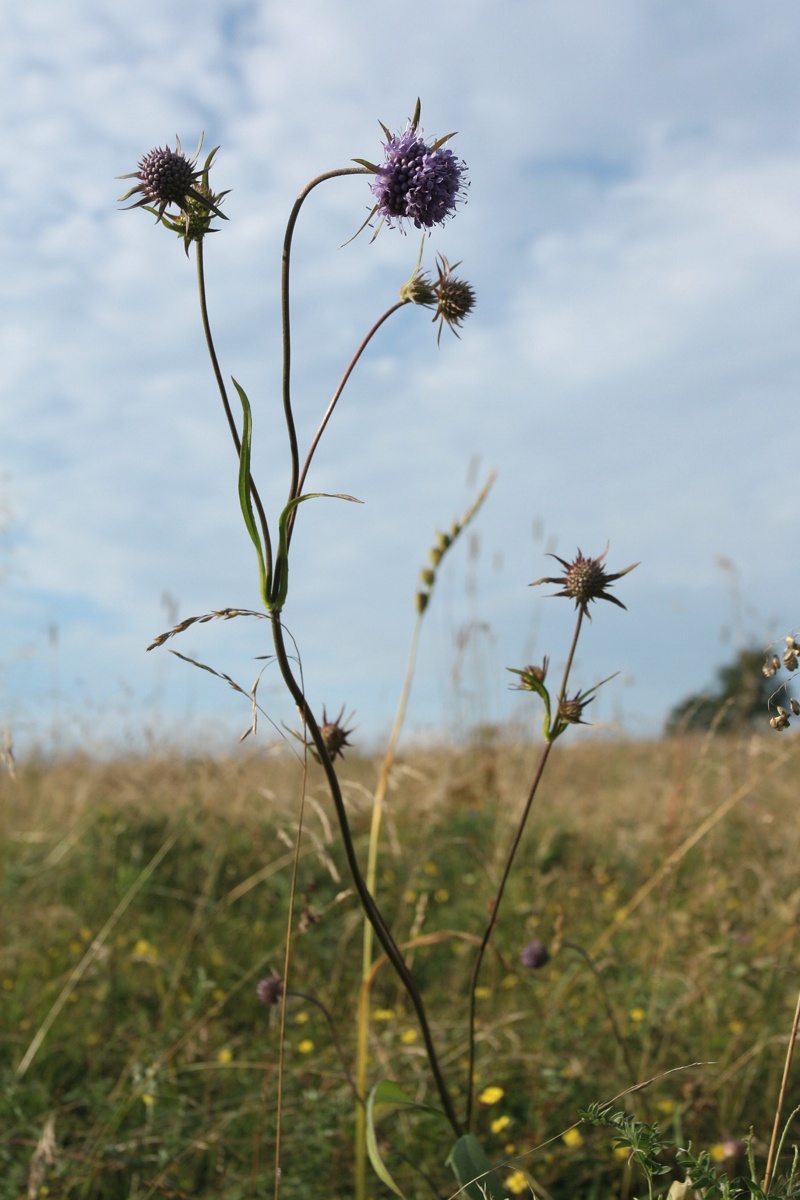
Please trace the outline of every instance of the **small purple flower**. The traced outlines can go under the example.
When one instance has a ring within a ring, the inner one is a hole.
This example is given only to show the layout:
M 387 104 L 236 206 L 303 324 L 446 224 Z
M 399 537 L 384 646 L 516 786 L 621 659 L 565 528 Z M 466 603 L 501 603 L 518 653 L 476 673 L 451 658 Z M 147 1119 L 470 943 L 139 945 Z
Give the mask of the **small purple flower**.
M 264 978 L 257 984 L 256 991 L 257 997 L 261 1003 L 268 1007 L 272 1007 L 277 1005 L 283 994 L 283 982 L 279 975 L 271 975 Z
M 544 942 L 539 939 L 532 939 L 522 950 L 519 956 L 519 960 L 522 966 L 532 970 L 540 969 L 548 963 L 550 956 L 548 949 Z
M 394 221 L 402 230 L 404 218 L 418 229 L 430 229 L 453 215 L 458 201 L 464 198 L 466 165 L 439 141 L 429 145 L 412 121 L 404 131 L 392 137 L 384 144 L 385 161 L 377 167 L 375 181 L 370 187 L 377 202 L 376 210 L 391 227 Z

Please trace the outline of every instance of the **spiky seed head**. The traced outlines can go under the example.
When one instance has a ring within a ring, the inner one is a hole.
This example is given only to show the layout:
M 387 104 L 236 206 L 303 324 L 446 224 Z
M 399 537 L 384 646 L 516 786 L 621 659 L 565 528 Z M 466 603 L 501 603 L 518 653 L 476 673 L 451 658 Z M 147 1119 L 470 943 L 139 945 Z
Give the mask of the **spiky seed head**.
M 327 751 L 332 761 L 339 757 L 343 757 L 344 747 L 352 744 L 347 740 L 354 729 L 345 729 L 342 724 L 344 705 L 335 720 L 328 720 L 325 708 L 323 706 L 323 721 L 320 729 Z
M 553 595 L 574 599 L 576 608 L 591 620 L 588 605 L 598 599 L 606 600 L 625 610 L 626 606 L 615 596 L 609 594 L 608 589 L 611 584 L 631 571 L 640 564 L 635 563 L 616 573 L 610 573 L 605 570 L 604 560 L 609 548 L 607 546 L 605 551 L 595 558 L 588 558 L 578 549 L 576 557 L 570 562 L 561 558 L 557 555 L 551 554 L 564 568 L 564 575 L 560 577 L 545 577 L 534 582 L 529 586 L 537 586 L 543 583 L 561 585 L 562 590 Z
M 453 272 L 460 262 L 451 267 L 446 257 L 438 254 L 438 279 L 434 287 L 437 309 L 432 321 L 439 321 L 439 329 L 436 342 L 440 342 L 442 330 L 445 323 L 458 338 L 458 330 L 475 306 L 476 300 L 475 292 L 469 283 L 454 276 Z
M 566 698 L 559 704 L 558 711 L 558 719 L 564 724 L 586 724 L 582 719 L 585 708 L 592 700 L 585 700 L 579 695 L 572 698 Z

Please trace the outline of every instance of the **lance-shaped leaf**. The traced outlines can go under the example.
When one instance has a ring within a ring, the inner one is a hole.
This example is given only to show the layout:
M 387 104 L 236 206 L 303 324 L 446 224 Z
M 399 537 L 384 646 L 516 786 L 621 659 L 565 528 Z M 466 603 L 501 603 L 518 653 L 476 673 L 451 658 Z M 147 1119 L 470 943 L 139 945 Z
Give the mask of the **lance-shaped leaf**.
M 278 530 L 279 534 L 279 542 L 274 575 L 274 584 L 268 605 L 271 610 L 278 612 L 284 607 L 288 589 L 288 522 L 290 514 L 300 503 L 313 498 L 335 498 L 357 503 L 364 503 L 349 494 L 305 493 L 289 502 L 280 514 Z
M 270 607 L 269 597 L 270 583 L 260 535 L 257 528 L 253 511 L 250 487 L 250 470 L 252 431 L 252 417 L 250 404 L 245 392 L 235 379 L 232 380 L 240 399 L 243 411 L 243 425 L 239 465 L 238 487 L 240 504 L 246 527 L 256 549 L 259 569 L 259 589 L 261 598 L 266 608 Z
M 373 1168 L 380 1179 L 397 1195 L 405 1200 L 404 1194 L 381 1158 L 377 1142 L 376 1122 L 400 1110 L 415 1109 L 433 1113 L 444 1118 L 444 1113 L 437 1109 L 427 1105 L 422 1105 L 410 1099 L 394 1081 L 384 1080 L 376 1084 L 369 1093 L 366 1108 L 367 1117 L 366 1134 L 368 1156 Z

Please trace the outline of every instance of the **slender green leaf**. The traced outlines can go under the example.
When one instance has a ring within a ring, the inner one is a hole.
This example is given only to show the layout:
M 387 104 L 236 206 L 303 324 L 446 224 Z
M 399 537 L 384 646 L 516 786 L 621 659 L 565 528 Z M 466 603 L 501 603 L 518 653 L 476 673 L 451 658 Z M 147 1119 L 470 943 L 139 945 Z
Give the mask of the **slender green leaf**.
M 364 503 L 349 494 L 306 493 L 289 501 L 280 515 L 278 527 L 279 541 L 275 572 L 275 586 L 268 606 L 273 610 L 280 611 L 284 606 L 288 589 L 288 519 L 294 508 L 304 501 L 314 498 L 336 498 L 356 503 Z
M 491 1165 L 481 1145 L 473 1133 L 459 1137 L 446 1161 L 452 1168 L 463 1195 L 470 1200 L 507 1200 L 507 1192 L 498 1178 L 496 1171 Z
M 367 1118 L 366 1131 L 367 1151 L 373 1168 L 380 1179 L 397 1195 L 405 1199 L 404 1194 L 381 1158 L 377 1143 L 376 1122 L 399 1110 L 406 1109 L 416 1109 L 434 1113 L 444 1118 L 444 1114 L 440 1110 L 427 1105 L 422 1105 L 410 1099 L 394 1081 L 384 1080 L 376 1084 L 371 1090 L 368 1097 L 366 1107 Z
M 257 528 L 253 511 L 250 490 L 250 471 L 252 428 L 252 417 L 250 404 L 245 392 L 235 379 L 232 380 L 240 399 L 243 411 L 243 426 L 241 448 L 239 460 L 239 472 L 238 487 L 240 504 L 246 527 L 257 552 L 259 571 L 259 588 L 262 601 L 266 608 L 270 608 L 269 597 L 270 587 L 261 539 Z

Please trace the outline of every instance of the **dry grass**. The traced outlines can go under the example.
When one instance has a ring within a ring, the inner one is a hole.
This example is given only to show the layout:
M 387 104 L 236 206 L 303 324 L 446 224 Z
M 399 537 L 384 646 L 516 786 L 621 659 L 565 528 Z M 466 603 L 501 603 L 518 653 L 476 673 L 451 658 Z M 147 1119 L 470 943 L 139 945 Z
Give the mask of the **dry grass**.
M 272 1141 L 276 1027 L 254 996 L 255 981 L 281 963 L 289 869 L 302 775 L 289 755 L 263 754 L 226 759 L 28 762 L 0 782 L 4 869 L 2 983 L 6 1141 L 0 1196 L 18 1197 L 47 1116 L 55 1112 L 56 1163 L 48 1171 L 49 1196 L 266 1195 Z M 573 1124 L 577 1105 L 609 1098 L 634 1082 L 687 1063 L 714 1062 L 669 1077 L 637 1098 L 638 1111 L 709 1147 L 756 1131 L 757 1148 L 767 1139 L 797 990 L 798 844 L 795 742 L 761 737 L 555 747 L 483 976 L 478 1062 L 481 1081 L 505 1088 L 502 1102 L 481 1112 L 479 1132 L 495 1160 L 524 1152 Z M 398 761 L 389 791 L 378 886 L 399 940 L 437 934 L 412 951 L 447 1071 L 462 1084 L 469 942 L 446 932 L 479 934 L 508 838 L 525 795 L 534 752 L 498 739 L 462 749 L 412 753 Z M 321 776 L 310 766 L 293 985 L 327 1004 L 350 1050 L 362 929 Z M 322 1019 L 313 1006 L 292 1000 L 288 1031 L 289 1068 L 282 1196 L 299 1196 L 331 1176 L 350 1195 L 352 1100 Z M 587 1131 L 582 1144 L 553 1143 L 526 1161 L 555 1196 L 626 1194 L 625 1171 L 599 1133 Z M 412 1018 L 387 968 L 375 984 L 374 1067 L 431 1099 Z M 525 974 L 517 964 L 518 949 L 533 936 L 575 944 L 593 953 L 624 1043 L 617 1042 L 596 977 L 566 944 L 542 971 Z M 359 848 L 365 848 L 377 764 L 352 755 L 343 764 L 344 787 Z M 446 1189 L 439 1126 L 422 1122 L 395 1133 Z

